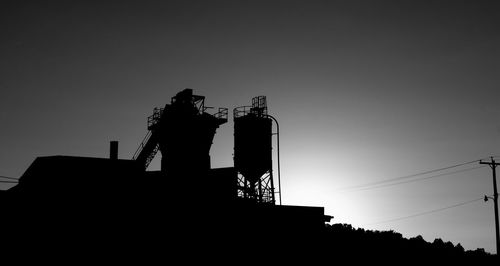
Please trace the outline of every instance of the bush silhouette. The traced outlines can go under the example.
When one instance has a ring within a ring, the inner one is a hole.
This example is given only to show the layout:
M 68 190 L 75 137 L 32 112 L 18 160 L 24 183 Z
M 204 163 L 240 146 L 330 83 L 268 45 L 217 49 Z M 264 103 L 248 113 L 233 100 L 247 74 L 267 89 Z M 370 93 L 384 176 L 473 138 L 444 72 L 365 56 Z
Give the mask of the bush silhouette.
M 392 231 L 373 231 L 360 228 L 355 229 L 349 224 L 333 224 L 326 227 L 325 249 L 329 253 L 356 260 L 365 260 L 368 258 L 380 261 L 406 262 L 435 260 L 453 262 L 491 262 L 495 261 L 495 256 L 487 252 L 483 249 L 477 249 L 473 251 L 466 251 L 461 244 L 454 245 L 448 241 L 446 242 L 439 238 L 435 239 L 432 243 L 425 241 L 421 235 L 407 239 L 402 236 L 402 234 Z

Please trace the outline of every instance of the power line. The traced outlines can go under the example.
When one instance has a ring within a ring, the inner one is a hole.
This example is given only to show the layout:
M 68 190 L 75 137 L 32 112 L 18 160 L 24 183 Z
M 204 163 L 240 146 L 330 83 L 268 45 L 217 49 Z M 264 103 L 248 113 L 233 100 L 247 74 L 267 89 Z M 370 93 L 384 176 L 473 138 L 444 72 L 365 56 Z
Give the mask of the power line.
M 19 182 L 17 181 L 8 181 L 0 180 L 0 183 L 13 183 L 17 184 Z
M 18 178 L 9 177 L 5 176 L 1 176 L 0 174 L 0 178 L 3 178 L 11 180 L 16 180 L 17 182 Z
M 403 176 L 377 181 L 349 187 L 347 187 L 341 190 L 349 190 L 356 189 L 373 186 L 392 182 L 411 178 L 423 175 L 425 175 L 433 173 L 450 169 L 478 162 L 482 159 L 477 159 L 479 160 L 475 160 L 450 166 L 432 170 L 422 172 L 414 174 Z
M 380 224 L 386 223 L 403 220 L 412 218 L 425 215 L 442 211 L 449 209 L 454 208 L 472 203 L 478 201 L 483 200 L 483 196 L 479 198 L 467 201 L 441 208 L 423 212 L 407 216 L 377 222 L 364 225 L 366 226 Z
M 469 168 L 446 173 L 419 178 L 411 180 L 402 181 L 394 183 L 375 185 L 377 186 L 368 186 L 350 190 L 351 191 L 355 192 L 356 191 L 363 191 L 370 190 L 387 187 L 393 186 L 410 183 L 417 182 L 430 179 L 439 177 L 448 176 L 454 174 L 470 171 L 482 168 L 484 168 L 487 166 L 475 166 L 477 167 L 473 167 Z

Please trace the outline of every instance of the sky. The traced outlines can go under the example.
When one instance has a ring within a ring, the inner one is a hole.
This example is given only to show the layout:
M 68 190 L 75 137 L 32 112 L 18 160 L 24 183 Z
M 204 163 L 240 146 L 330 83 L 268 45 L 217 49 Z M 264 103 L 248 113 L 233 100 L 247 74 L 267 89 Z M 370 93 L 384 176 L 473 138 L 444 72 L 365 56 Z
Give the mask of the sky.
M 372 230 L 394 230 L 406 237 L 422 235 L 427 242 L 439 238 L 472 249 L 480 248 L 495 252 L 493 202 L 474 201 L 463 206 L 392 222 L 378 223 L 462 203 L 493 194 L 491 168 L 466 169 L 481 166 L 476 162 L 433 174 L 465 170 L 458 173 L 413 182 L 362 190 L 344 189 L 500 155 L 500 27 L 500 5 L 495 1 L 333 1 L 186 1 L 2 1 L 0 12 L 0 176 L 19 177 L 37 156 L 64 155 L 108 157 L 109 140 L 120 140 L 119 158 L 130 159 L 147 132 L 145 121 L 155 107 L 163 107 L 182 88 L 193 88 L 196 94 L 205 96 L 207 106 L 234 108 L 250 104 L 252 96 L 267 95 L 269 112 L 280 122 L 281 174 L 283 204 L 323 206 L 335 223 L 346 223 Z M 233 125 L 231 115 L 229 122 L 218 129 L 211 151 L 212 168 L 233 166 Z M 155 159 L 149 169 L 159 169 L 159 161 Z

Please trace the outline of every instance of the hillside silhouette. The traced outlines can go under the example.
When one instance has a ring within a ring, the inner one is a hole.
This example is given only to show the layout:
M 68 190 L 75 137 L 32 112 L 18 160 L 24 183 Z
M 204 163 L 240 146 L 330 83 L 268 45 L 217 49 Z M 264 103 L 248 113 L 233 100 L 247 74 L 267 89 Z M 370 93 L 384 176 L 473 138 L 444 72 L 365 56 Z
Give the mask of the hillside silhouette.
M 365 260 L 367 257 L 381 261 L 390 261 L 397 262 L 398 260 L 405 261 L 409 259 L 414 260 L 424 260 L 431 259 L 451 262 L 455 261 L 460 262 L 491 262 L 495 261 L 495 255 L 490 254 L 481 248 L 474 250 L 464 250 L 460 243 L 456 245 L 446 240 L 446 242 L 439 238 L 435 239 L 432 243 L 425 241 L 421 235 L 407 239 L 403 237 L 400 233 L 393 231 L 378 231 L 366 230 L 362 228 L 355 228 L 348 224 L 333 224 L 331 225 L 326 225 L 325 234 L 325 247 L 329 250 L 334 250 L 343 257 L 349 258 L 359 258 L 360 254 Z

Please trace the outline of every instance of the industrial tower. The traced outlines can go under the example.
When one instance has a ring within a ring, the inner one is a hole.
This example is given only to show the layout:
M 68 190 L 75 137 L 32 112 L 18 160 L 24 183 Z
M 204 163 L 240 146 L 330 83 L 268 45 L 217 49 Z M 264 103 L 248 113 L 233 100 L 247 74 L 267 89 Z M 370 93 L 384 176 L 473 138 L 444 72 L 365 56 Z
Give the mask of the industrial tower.
M 272 151 L 272 120 L 267 112 L 266 96 L 259 96 L 252 99 L 252 106 L 244 106 L 235 108 L 233 112 L 234 118 L 234 166 L 238 174 L 238 196 L 242 198 L 254 201 L 260 203 L 266 203 L 275 204 L 275 192 L 273 176 Z
M 137 161 L 146 169 L 158 151 L 162 153 L 161 164 L 161 172 L 169 176 L 190 176 L 205 175 L 210 169 L 210 158 L 209 153 L 216 130 L 219 126 L 227 122 L 228 112 L 228 108 L 219 108 L 215 114 L 209 114 L 207 110 L 213 108 L 205 106 L 205 96 L 193 95 L 192 89 L 185 89 L 172 98 L 170 104 L 166 104 L 164 108 L 155 108 L 152 115 L 148 117 L 148 121 L 147 126 L 149 131 L 134 155 L 133 159 Z

